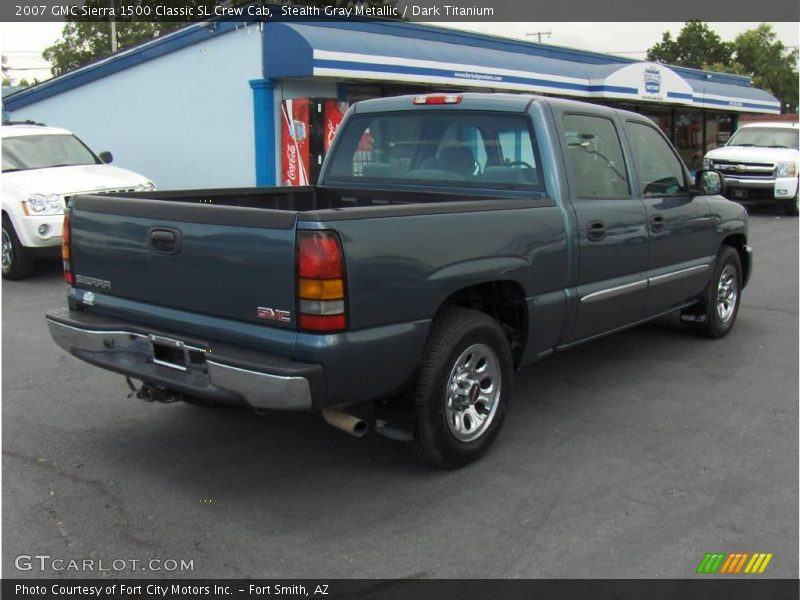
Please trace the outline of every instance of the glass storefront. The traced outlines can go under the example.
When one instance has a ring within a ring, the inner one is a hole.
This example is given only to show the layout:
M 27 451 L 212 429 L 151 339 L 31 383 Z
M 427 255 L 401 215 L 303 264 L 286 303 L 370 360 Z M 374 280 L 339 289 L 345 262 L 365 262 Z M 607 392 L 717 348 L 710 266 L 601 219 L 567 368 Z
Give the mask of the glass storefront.
M 705 149 L 703 115 L 700 111 L 691 111 L 677 110 L 675 118 L 675 136 L 674 140 L 675 146 L 684 162 L 691 172 L 701 168 Z

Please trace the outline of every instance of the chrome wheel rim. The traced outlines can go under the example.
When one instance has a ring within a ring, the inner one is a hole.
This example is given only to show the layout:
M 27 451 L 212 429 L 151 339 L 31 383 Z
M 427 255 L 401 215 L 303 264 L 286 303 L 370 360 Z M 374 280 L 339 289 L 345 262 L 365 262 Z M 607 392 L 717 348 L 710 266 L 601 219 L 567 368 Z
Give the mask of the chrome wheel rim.
M 501 390 L 501 373 L 497 356 L 489 346 L 480 343 L 471 345 L 461 353 L 451 370 L 447 381 L 445 415 L 449 431 L 459 442 L 470 442 L 476 440 L 486 432 L 494 419 L 498 407 Z
M 7 272 L 11 267 L 13 259 L 13 249 L 10 236 L 4 227 L 2 230 L 2 268 L 4 272 Z
M 717 290 L 717 301 L 716 305 L 717 315 L 721 322 L 725 323 L 732 318 L 735 308 L 738 296 L 738 285 L 736 271 L 732 265 L 728 264 L 724 268 L 719 278 Z

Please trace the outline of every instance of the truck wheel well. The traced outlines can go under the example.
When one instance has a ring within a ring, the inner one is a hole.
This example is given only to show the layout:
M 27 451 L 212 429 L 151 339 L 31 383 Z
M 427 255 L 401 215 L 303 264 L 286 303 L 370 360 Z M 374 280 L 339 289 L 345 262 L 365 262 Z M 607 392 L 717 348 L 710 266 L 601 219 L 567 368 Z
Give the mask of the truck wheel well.
M 514 362 L 515 368 L 519 364 L 527 338 L 528 324 L 524 290 L 519 283 L 505 280 L 482 283 L 459 290 L 448 297 L 439 309 L 448 306 L 460 306 L 485 312 L 499 322 L 508 339 Z
M 747 281 L 749 277 L 749 271 L 747 273 L 748 265 L 744 248 L 747 242 L 746 238 L 744 234 L 734 234 L 726 237 L 722 244 L 733 247 L 739 255 L 743 271 L 742 276 L 742 281 Z

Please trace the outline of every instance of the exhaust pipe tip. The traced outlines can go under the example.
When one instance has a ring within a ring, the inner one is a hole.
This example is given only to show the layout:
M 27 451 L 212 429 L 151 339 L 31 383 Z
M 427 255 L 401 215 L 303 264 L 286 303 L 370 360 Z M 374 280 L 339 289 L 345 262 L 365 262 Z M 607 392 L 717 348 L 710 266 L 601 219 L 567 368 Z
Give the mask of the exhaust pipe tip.
M 325 421 L 332 426 L 356 437 L 361 438 L 365 436 L 368 430 L 368 425 L 366 421 L 347 413 L 333 409 L 322 409 L 322 415 Z

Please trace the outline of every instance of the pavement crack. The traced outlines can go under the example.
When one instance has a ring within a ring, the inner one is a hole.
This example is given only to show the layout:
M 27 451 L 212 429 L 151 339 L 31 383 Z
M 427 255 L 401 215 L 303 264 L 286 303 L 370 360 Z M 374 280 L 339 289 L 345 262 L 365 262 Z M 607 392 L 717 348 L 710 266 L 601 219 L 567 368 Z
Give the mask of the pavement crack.
M 108 502 L 106 506 L 113 506 L 117 513 L 117 525 L 121 536 L 127 541 L 137 546 L 147 549 L 154 549 L 159 547 L 158 543 L 141 538 L 132 531 L 129 516 L 124 503 L 117 494 L 112 491 L 104 482 L 86 477 L 70 472 L 53 462 L 46 459 L 33 457 L 24 453 L 11 450 L 2 450 L 3 456 L 16 459 L 36 467 L 42 468 L 59 477 L 72 483 L 88 487 L 96 492 L 98 496 L 107 498 Z M 73 545 L 67 535 L 63 522 L 55 509 L 50 509 L 58 532 L 68 545 Z M 52 486 L 50 490 L 51 498 L 55 496 Z

